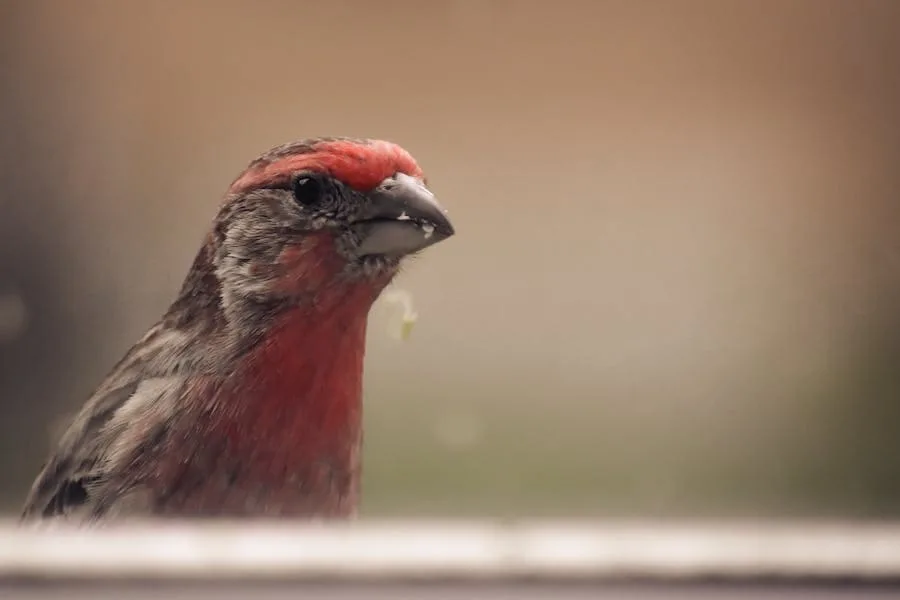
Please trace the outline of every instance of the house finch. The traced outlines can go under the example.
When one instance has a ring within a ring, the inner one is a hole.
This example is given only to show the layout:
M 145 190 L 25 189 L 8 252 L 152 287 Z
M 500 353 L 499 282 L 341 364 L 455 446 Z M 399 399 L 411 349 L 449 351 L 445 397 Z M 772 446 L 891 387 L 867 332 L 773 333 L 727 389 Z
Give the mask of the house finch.
M 453 235 L 454 229 L 425 183 L 420 167 L 404 149 L 387 141 L 321 137 L 276 147 L 258 158 L 233 182 L 178 295 L 164 316 L 124 356 L 80 411 L 34 483 L 24 507 L 24 519 L 63 516 L 84 522 L 118 516 L 283 516 L 337 518 L 356 515 L 359 493 L 361 429 L 361 386 L 367 318 L 371 305 L 398 271 L 402 258 Z

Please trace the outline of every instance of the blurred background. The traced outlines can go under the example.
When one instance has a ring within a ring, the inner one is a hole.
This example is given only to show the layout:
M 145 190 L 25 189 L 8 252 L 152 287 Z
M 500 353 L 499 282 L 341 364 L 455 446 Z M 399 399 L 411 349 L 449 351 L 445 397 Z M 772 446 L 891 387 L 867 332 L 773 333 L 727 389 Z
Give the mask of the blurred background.
M 900 3 L 893 0 L 482 0 L 414 1 L 196 0 L 122 1 L 0 0 L 0 512 L 18 512 L 27 489 L 62 428 L 127 348 L 160 316 L 174 296 L 228 184 L 256 154 L 284 141 L 323 134 L 377 137 L 399 142 L 416 156 L 457 226 L 457 237 L 426 252 L 396 283 L 411 293 L 421 318 L 406 343 L 391 336 L 391 306 L 377 305 L 371 320 L 367 360 L 364 515 L 383 516 L 899 517 L 900 500 Z

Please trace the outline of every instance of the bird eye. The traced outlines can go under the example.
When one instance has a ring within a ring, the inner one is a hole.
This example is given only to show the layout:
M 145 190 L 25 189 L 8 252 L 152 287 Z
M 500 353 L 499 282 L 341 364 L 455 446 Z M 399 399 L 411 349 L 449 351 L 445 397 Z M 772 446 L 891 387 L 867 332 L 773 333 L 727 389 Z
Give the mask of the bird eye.
M 299 176 L 294 181 L 292 190 L 296 201 L 300 204 L 306 206 L 310 206 L 315 204 L 320 200 L 322 191 L 322 182 L 317 178 L 309 176 Z

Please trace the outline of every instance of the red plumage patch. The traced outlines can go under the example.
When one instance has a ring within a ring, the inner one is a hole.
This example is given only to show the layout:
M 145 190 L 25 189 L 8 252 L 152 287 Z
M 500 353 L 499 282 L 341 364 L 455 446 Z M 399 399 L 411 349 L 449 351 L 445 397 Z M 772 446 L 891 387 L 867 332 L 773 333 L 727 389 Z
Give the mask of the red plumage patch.
M 415 177 L 422 177 L 422 171 L 411 155 L 401 147 L 393 143 L 381 140 L 370 140 L 362 143 L 349 140 L 330 140 L 316 143 L 310 151 L 293 154 L 249 169 L 231 185 L 231 192 L 239 192 L 258 187 L 283 183 L 296 172 L 306 170 L 326 173 L 359 191 L 370 191 L 385 179 L 399 172 Z

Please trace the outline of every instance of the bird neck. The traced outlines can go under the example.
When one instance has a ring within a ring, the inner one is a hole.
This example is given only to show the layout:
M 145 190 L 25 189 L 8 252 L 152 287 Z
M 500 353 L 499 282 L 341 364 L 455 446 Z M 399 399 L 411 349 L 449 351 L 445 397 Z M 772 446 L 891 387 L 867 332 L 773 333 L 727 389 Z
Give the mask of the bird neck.
M 213 436 L 223 437 L 233 461 L 241 463 L 235 485 L 265 490 L 279 498 L 295 513 L 341 516 L 355 514 L 358 498 L 362 428 L 362 379 L 368 311 L 383 286 L 360 282 L 352 285 L 328 287 L 313 304 L 299 305 L 285 312 L 244 358 L 242 366 L 230 376 L 217 400 L 227 405 L 214 427 L 219 429 Z

